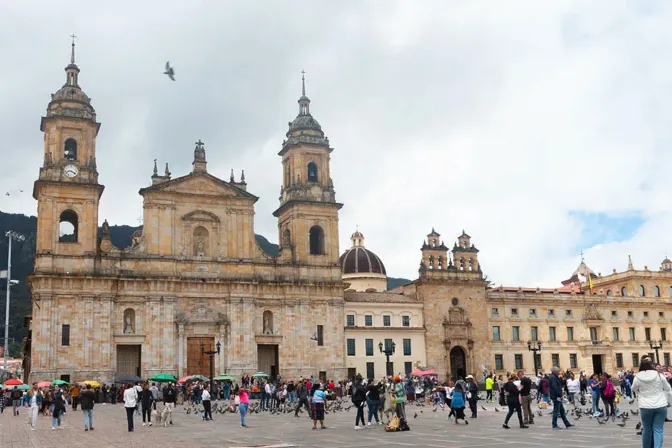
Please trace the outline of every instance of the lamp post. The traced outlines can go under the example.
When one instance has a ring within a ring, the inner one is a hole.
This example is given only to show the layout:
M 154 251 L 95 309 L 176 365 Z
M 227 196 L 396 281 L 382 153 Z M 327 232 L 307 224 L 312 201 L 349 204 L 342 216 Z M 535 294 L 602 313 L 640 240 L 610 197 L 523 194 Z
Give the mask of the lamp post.
M 221 343 L 219 342 L 216 343 L 216 350 L 210 350 L 206 351 L 203 343 L 201 341 L 201 353 L 209 356 L 210 378 L 210 389 L 214 394 L 214 376 L 213 359 L 215 354 L 219 354 L 221 349 Z
M 386 375 L 389 376 L 393 375 L 392 371 L 392 367 L 390 361 L 390 356 L 395 353 L 396 345 L 394 341 L 392 341 L 389 347 L 381 341 L 378 345 L 380 352 L 386 356 Z
M 533 352 L 533 358 L 534 364 L 535 376 L 537 376 L 539 371 L 538 360 L 537 353 L 541 351 L 541 342 L 537 341 L 529 341 L 527 342 L 528 348 L 528 350 Z
M 649 343 L 651 350 L 655 350 L 656 360 L 657 363 L 660 364 L 659 355 L 659 349 L 662 349 L 663 345 L 663 341 L 661 340 L 656 343 L 650 340 Z
M 25 240 L 24 236 L 17 232 L 11 230 L 6 232 L 5 236 L 8 238 L 8 252 L 7 275 L 6 307 L 5 312 L 4 347 L 4 355 L 3 364 L 4 372 L 7 372 L 7 360 L 9 345 L 8 343 L 9 339 L 9 327 L 10 293 L 11 285 L 16 283 L 11 280 L 11 261 L 12 241 L 21 242 Z

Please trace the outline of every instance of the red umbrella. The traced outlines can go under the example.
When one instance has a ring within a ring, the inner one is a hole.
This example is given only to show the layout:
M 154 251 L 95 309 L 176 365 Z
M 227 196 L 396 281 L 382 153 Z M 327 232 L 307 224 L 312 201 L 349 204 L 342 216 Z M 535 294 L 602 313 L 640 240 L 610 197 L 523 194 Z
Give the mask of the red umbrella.
M 178 383 L 182 384 L 187 382 L 192 376 L 193 375 L 190 375 L 179 379 L 178 382 Z
M 7 380 L 4 384 L 6 386 L 17 386 L 25 384 L 20 380 L 18 379 L 9 379 L 11 380 Z

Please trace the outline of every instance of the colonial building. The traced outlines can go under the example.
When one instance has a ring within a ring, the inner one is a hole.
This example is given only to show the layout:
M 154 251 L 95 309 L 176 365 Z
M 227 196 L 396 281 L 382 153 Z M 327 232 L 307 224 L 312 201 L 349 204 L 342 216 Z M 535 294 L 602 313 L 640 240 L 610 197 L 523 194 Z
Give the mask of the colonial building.
M 259 370 L 288 377 L 315 375 L 345 377 L 344 312 L 344 287 L 339 266 L 338 212 L 343 205 L 336 201 L 329 162 L 332 149 L 317 120 L 311 114 L 304 84 L 297 117 L 291 122 L 280 152 L 283 171 L 280 204 L 274 214 L 278 219 L 279 257 L 268 257 L 255 242 L 254 221 L 256 197 L 249 191 L 245 179 L 224 181 L 207 171 L 205 145 L 199 140 L 195 145 L 192 171 L 174 179 L 168 169 L 160 176 L 155 163 L 151 186 L 138 191 L 143 198 L 143 229 L 133 236 L 133 247 L 122 251 L 112 245 L 106 220 L 99 239 L 99 205 L 104 188 L 100 183 L 96 154 L 96 138 L 101 127 L 89 98 L 81 88 L 74 44 L 65 84 L 52 97 L 40 125 L 44 136 L 44 160 L 32 193 L 38 204 L 38 225 L 34 274 L 30 278 L 33 300 L 31 363 L 32 379 L 95 379 L 108 382 L 125 373 L 148 377 L 163 371 L 177 376 L 209 372 L 209 357 L 203 353 L 221 344 L 221 352 L 214 357 L 214 373 L 240 374 Z

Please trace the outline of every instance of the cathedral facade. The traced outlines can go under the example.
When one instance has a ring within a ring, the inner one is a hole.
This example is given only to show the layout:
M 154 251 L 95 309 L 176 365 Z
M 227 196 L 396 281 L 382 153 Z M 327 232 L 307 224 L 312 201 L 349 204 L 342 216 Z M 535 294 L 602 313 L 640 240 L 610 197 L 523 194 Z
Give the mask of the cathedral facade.
M 167 167 L 161 176 L 155 165 L 152 185 L 139 191 L 143 198 L 143 229 L 133 235 L 132 247 L 121 250 L 112 245 L 106 221 L 99 236 L 99 205 L 104 188 L 98 181 L 96 137 L 100 127 L 90 100 L 80 87 L 73 43 L 71 63 L 66 67 L 66 83 L 53 95 L 40 125 L 44 136 L 44 162 L 32 191 L 39 207 L 35 268 L 29 280 L 33 299 L 31 368 L 33 379 L 62 378 L 73 381 L 92 379 L 109 382 L 126 373 L 146 377 L 163 372 L 175 375 L 208 374 L 210 360 L 206 352 L 220 350 L 214 357 L 214 373 L 243 374 L 258 371 L 290 377 L 317 375 L 344 378 L 344 291 L 339 264 L 338 214 L 342 205 L 336 201 L 329 165 L 331 149 L 319 123 L 312 117 L 305 87 L 299 100 L 299 115 L 292 121 L 280 151 L 283 173 L 280 204 L 274 215 L 278 220 L 280 252 L 278 257 L 267 256 L 255 242 L 254 223 L 256 197 L 248 190 L 243 173 L 239 181 L 219 179 L 208 172 L 205 145 L 199 140 L 195 145 L 191 173 L 173 178 Z

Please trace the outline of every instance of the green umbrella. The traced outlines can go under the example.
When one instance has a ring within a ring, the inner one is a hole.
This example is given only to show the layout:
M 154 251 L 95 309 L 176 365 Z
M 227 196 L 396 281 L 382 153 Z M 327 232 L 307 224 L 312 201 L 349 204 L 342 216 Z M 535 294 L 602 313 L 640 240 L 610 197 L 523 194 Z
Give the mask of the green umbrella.
M 215 377 L 214 378 L 215 381 L 234 381 L 238 379 L 236 376 L 226 374 L 222 374 Z
M 177 379 L 173 376 L 169 374 L 164 373 L 160 373 L 150 378 L 150 381 L 163 382 L 177 382 Z
M 263 377 L 265 378 L 270 376 L 265 373 L 261 372 L 257 372 L 251 376 L 254 377 Z
M 66 381 L 60 380 L 56 380 L 52 381 L 51 385 L 54 386 L 68 385 L 70 384 Z
M 23 385 L 10 386 L 6 386 L 7 390 L 11 390 L 18 389 L 16 390 L 26 391 L 31 389 L 31 386 L 26 384 L 21 384 Z

